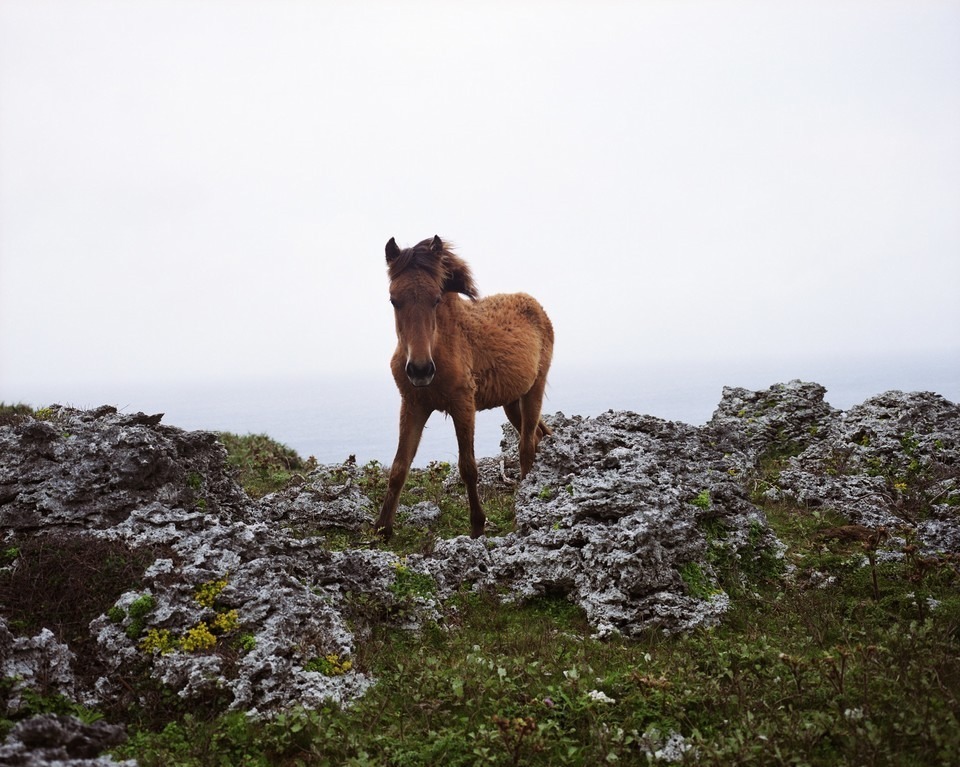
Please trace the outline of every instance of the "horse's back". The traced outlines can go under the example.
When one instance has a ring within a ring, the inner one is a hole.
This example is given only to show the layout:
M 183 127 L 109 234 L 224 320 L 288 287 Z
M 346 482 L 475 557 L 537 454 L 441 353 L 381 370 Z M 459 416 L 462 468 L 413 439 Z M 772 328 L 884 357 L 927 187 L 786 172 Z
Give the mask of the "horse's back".
M 548 316 L 538 301 L 527 293 L 503 293 L 491 295 L 474 302 L 473 307 L 475 312 L 482 320 L 488 332 L 495 333 L 497 328 L 510 328 L 514 332 L 522 331 L 533 333 L 539 342 L 553 344 L 553 328 Z
M 501 406 L 520 397 L 530 389 L 538 378 L 545 376 L 552 358 L 554 337 L 553 328 L 548 316 L 537 300 L 525 293 L 493 294 L 468 305 L 467 334 L 470 338 L 472 350 L 472 367 L 477 386 L 477 405 L 479 409 Z

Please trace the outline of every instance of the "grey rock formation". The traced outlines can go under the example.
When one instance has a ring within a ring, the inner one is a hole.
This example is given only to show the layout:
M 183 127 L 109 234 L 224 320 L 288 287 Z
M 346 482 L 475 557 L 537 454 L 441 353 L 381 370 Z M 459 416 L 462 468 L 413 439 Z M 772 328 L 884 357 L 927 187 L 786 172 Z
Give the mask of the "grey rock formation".
M 335 674 L 318 673 L 310 663 L 329 656 L 349 659 L 354 641 L 338 603 L 344 599 L 340 557 L 324 550 L 295 528 L 309 518 L 308 534 L 323 525 L 323 513 L 311 515 L 312 509 L 343 515 L 354 495 L 337 487 L 322 470 L 314 486 L 267 504 L 250 500 L 232 480 L 224 462 L 225 452 L 214 434 L 164 427 L 142 414 L 123 415 L 108 407 L 89 412 L 54 407 L 46 420 L 29 419 L 0 429 L 0 521 L 10 546 L 30 536 L 112 540 L 134 551 L 166 550 L 145 573 L 141 590 L 124 594 L 89 626 L 97 652 L 96 663 L 79 663 L 99 670 L 98 678 L 78 680 L 61 654 L 56 656 L 57 677 L 46 676 L 47 688 L 90 705 L 124 695 L 147 661 L 150 675 L 185 698 L 216 696 L 238 709 L 266 712 L 298 703 L 318 705 L 323 700 L 347 701 L 362 693 L 372 680 L 341 665 Z M 8 706 L 16 706 L 16 689 L 30 685 L 30 669 L 50 666 L 56 644 L 47 630 L 36 637 L 15 638 L 6 630 L 0 630 L 0 660 L 17 680 Z M 391 555 L 378 553 L 384 582 L 389 582 Z M 357 590 L 377 581 L 372 565 Z
M 358 466 L 355 460 L 350 460 L 341 465 L 319 466 L 310 476 L 308 481 L 267 496 L 260 501 L 254 515 L 258 519 L 295 531 L 299 534 L 319 533 L 332 529 L 356 531 L 370 524 L 370 518 L 377 512 L 363 490 L 365 480 L 364 467 Z
M 721 401 L 706 427 L 721 447 L 741 461 L 744 469 L 755 469 L 763 458 L 784 456 L 797 453 L 814 442 L 818 434 L 842 414 L 823 400 L 827 390 L 822 385 L 794 380 L 785 384 L 776 384 L 765 390 L 751 391 L 742 388 L 724 387 Z
M 201 496 L 217 506 L 210 511 L 234 512 L 246 503 L 245 495 L 222 469 L 225 452 L 213 433 L 187 432 L 158 424 L 159 416 L 119 415 L 113 407 L 105 406 L 89 412 L 55 407 L 50 420 L 34 420 L 0 430 L 0 451 L 4 456 L 0 472 L 0 528 L 19 532 L 57 526 L 87 529 L 107 529 L 127 519 L 131 512 L 153 502 L 164 507 L 193 510 Z
M 51 631 L 45 627 L 34 637 L 15 637 L 9 630 L 4 620 L 0 619 L 0 679 L 17 681 L 12 685 L 8 705 L 14 709 L 20 708 L 22 691 L 39 689 L 52 691 L 74 700 L 77 693 L 74 671 L 75 655 L 66 644 L 59 642 Z
M 491 550 L 496 581 L 509 584 L 517 596 L 560 592 L 582 606 L 591 622 L 602 632 L 616 630 L 633 636 L 651 627 L 677 631 L 717 621 L 729 602 L 716 580 L 712 564 L 722 556 L 750 558 L 777 545 L 761 512 L 750 504 L 738 479 L 737 465 L 712 444 L 709 433 L 687 425 L 625 412 L 610 412 L 593 419 L 556 417 L 550 421 L 556 435 L 542 444 L 534 469 L 519 489 L 516 502 L 517 529 Z
M 811 438 L 807 447 L 789 460 L 769 492 L 772 498 L 790 500 L 807 508 L 831 508 L 853 523 L 872 528 L 885 528 L 890 535 L 907 536 L 924 550 L 960 552 L 960 407 L 937 394 L 891 391 L 871 398 L 832 419 Z
M 72 767 L 135 767 L 136 761 L 118 762 L 108 757 L 100 755 L 103 750 L 122 743 L 126 737 L 122 727 L 101 722 L 86 724 L 73 717 L 46 714 L 31 718 L 17 724 L 0 748 L 0 764 L 15 767 L 47 767 L 51 765 L 60 765 Z

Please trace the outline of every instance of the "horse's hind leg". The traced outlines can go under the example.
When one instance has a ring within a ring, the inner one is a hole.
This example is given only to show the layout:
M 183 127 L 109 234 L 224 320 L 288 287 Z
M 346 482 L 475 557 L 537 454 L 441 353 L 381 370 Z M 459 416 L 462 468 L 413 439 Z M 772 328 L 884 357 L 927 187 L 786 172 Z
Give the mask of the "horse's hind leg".
M 386 541 L 392 537 L 395 516 L 401 493 L 417 450 L 424 426 L 431 413 L 429 409 L 411 405 L 404 400 L 401 406 L 398 448 L 390 472 L 387 492 L 375 526 L 375 531 Z
M 550 433 L 549 428 L 540 419 L 543 396 L 546 384 L 546 375 L 537 378 L 533 386 L 519 401 L 521 415 L 520 438 L 519 447 L 521 476 L 522 480 L 531 469 L 538 444 L 541 438 Z
M 522 420 L 520 404 L 519 399 L 503 406 L 504 411 L 510 422 L 512 424 L 519 434 L 521 430 Z
M 552 434 L 552 430 L 550 428 L 541 418 L 538 424 L 537 433 L 537 442 L 544 437 Z
M 503 406 L 504 410 L 510 422 L 514 427 L 519 435 L 522 428 L 522 420 L 520 404 L 520 399 Z M 536 441 L 538 445 L 541 438 L 552 434 L 552 431 L 541 418 L 538 424 Z

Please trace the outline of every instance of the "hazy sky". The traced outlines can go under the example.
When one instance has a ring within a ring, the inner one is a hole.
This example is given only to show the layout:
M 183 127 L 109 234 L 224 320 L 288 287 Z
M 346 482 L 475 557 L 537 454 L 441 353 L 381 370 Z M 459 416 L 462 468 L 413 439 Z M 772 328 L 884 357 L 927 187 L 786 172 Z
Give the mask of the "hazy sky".
M 484 293 L 521 290 L 537 295 L 555 321 L 557 366 L 601 366 L 671 357 L 687 359 L 960 350 L 960 2 L 883 2 L 316 2 L 0 0 L 0 398 L 17 401 L 30 382 L 306 376 L 325 372 L 384 371 L 395 341 L 382 250 L 390 236 L 407 245 L 436 233 L 455 242 Z

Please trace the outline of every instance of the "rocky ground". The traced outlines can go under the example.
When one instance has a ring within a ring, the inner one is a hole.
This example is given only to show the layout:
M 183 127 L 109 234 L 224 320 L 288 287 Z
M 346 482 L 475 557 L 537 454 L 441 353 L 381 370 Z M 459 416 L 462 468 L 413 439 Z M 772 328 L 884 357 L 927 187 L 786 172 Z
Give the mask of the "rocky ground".
M 309 707 L 330 699 L 347 704 L 377 681 L 352 667 L 351 658 L 375 621 L 388 621 L 414 629 L 440 612 L 447 597 L 464 589 L 493 589 L 509 602 L 540 594 L 561 594 L 582 607 L 597 634 L 637 635 L 652 628 L 674 633 L 721 620 L 730 601 L 713 572 L 717 562 L 736 560 L 744 575 L 781 566 L 781 547 L 757 502 L 780 502 L 835 515 L 894 557 L 908 545 L 919 551 L 960 552 L 960 407 L 935 394 L 887 392 L 842 413 L 825 402 L 823 386 L 795 381 L 758 392 L 727 388 L 709 424 L 697 427 L 626 412 L 609 412 L 595 418 L 552 416 L 553 436 L 543 442 L 533 471 L 516 490 L 516 530 L 499 538 L 438 540 L 430 552 L 401 558 L 362 535 L 376 513 L 364 489 L 364 469 L 352 463 L 319 468 L 289 488 L 259 500 L 248 498 L 232 478 L 216 435 L 164 426 L 158 416 L 54 407 L 0 424 L 0 530 L 4 531 L 0 629 L 0 701 L 12 717 L 30 696 L 54 694 L 98 710 L 138 704 L 161 691 L 267 716 L 297 703 Z M 119 736 L 112 727 L 84 725 L 69 717 L 45 716 L 23 721 L 0 748 L 0 764 L 111 763 L 95 755 Z M 76 620 L 57 634 L 11 609 L 25 601 L 44 611 L 76 612 Z M 515 469 L 515 453 L 505 437 L 504 454 L 481 467 L 484 483 L 502 488 Z M 428 501 L 402 510 L 401 523 L 430 526 L 439 511 Z M 364 545 L 331 548 L 336 530 Z

